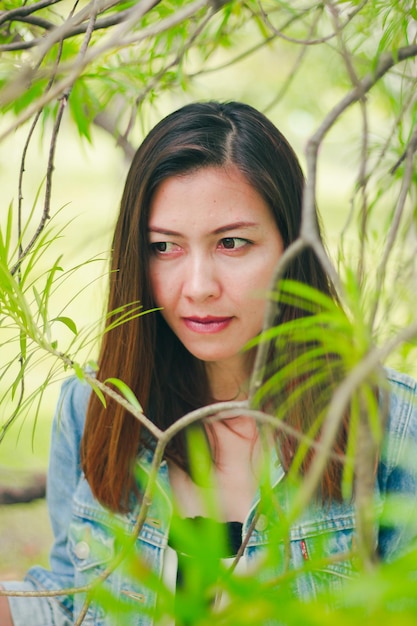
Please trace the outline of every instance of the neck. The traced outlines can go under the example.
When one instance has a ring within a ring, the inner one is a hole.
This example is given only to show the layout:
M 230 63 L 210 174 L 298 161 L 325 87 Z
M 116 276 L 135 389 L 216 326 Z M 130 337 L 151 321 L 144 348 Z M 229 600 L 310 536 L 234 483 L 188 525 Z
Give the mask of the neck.
M 210 389 L 213 400 L 218 402 L 234 400 L 245 400 L 248 396 L 248 387 L 250 368 L 246 362 L 240 362 L 234 366 L 230 363 L 206 363 L 206 369 L 209 381 Z
M 213 429 L 223 441 L 227 442 L 229 439 L 233 439 L 237 436 L 247 441 L 253 442 L 258 437 L 258 432 L 256 422 L 252 417 L 248 417 L 244 415 L 239 415 L 239 416 L 228 418 L 212 423 Z
M 213 451 L 216 465 L 220 468 L 231 467 L 240 462 L 248 463 L 253 455 L 254 450 L 258 441 L 258 432 L 256 422 L 252 418 L 243 415 L 212 423 L 207 429 L 209 441 Z

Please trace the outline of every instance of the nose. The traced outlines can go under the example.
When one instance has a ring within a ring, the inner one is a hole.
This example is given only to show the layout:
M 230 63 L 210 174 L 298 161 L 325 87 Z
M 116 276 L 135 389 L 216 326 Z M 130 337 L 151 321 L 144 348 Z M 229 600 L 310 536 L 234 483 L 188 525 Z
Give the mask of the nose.
M 195 302 L 202 302 L 210 298 L 217 298 L 221 292 L 221 284 L 215 262 L 209 255 L 195 255 L 188 259 L 187 270 L 183 285 L 183 294 L 186 298 Z

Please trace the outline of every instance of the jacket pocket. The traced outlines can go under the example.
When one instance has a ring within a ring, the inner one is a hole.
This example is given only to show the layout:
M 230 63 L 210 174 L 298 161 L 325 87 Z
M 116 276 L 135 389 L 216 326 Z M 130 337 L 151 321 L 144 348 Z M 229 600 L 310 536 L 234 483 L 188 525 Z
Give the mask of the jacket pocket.
M 115 539 L 105 527 L 100 525 L 96 522 L 91 522 L 87 520 L 73 520 L 69 527 L 68 546 L 69 555 L 74 567 L 74 581 L 76 587 L 83 587 L 97 581 L 115 557 Z M 104 605 L 95 598 L 102 588 L 110 589 L 110 580 L 114 574 L 110 574 L 109 578 L 97 585 L 96 593 L 93 591 L 87 613 L 82 624 L 94 626 L 104 626 L 106 623 Z M 75 593 L 74 600 L 74 617 L 76 618 L 83 609 L 87 596 L 85 592 Z
M 354 551 L 356 533 L 353 522 L 350 527 L 328 529 L 327 531 L 308 536 L 294 543 L 292 548 L 293 552 L 299 552 L 298 564 L 305 573 L 298 578 L 298 592 L 301 597 L 317 597 L 324 593 L 330 605 L 339 606 L 342 599 L 344 588 L 348 580 L 356 575 Z M 305 568 L 300 564 L 304 562 Z

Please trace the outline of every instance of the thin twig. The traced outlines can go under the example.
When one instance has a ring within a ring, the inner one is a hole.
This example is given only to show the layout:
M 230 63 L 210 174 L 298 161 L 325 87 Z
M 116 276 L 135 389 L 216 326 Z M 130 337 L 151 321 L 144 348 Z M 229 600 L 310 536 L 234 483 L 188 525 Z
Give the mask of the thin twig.
M 118 128 L 116 119 L 110 115 L 108 111 L 102 110 L 94 117 L 93 124 L 109 133 L 116 141 L 116 146 L 119 146 L 122 150 L 128 163 L 130 163 L 136 151 L 135 147 L 130 142 L 125 136 L 121 134 Z
M 372 430 L 365 399 L 360 397 L 359 420 L 355 446 L 355 479 L 354 483 L 356 524 L 358 553 L 366 571 L 373 571 L 377 562 L 374 539 L 375 519 L 375 514 L 372 503 L 375 487 L 376 470 L 380 448 Z
M 258 43 L 249 48 L 232 59 L 224 63 L 189 74 L 190 78 L 194 78 L 203 75 L 218 72 L 233 66 L 257 52 L 258 50 L 263 48 L 277 38 L 276 34 L 274 32 L 272 35 L 266 36 Z M 312 6 L 301 13 L 292 16 L 281 26 L 280 30 L 282 31 L 300 19 L 306 14 L 312 10 Z M 252 10 L 248 7 L 254 17 L 258 17 L 259 13 Z
M 33 4 L 22 6 L 18 8 L 10 10 L 0 11 L 0 25 L 8 21 L 13 21 L 20 18 L 33 14 L 40 10 L 61 2 L 63 0 L 42 0 L 38 2 Z
M 132 8 L 130 8 L 96 20 L 94 26 L 94 31 L 106 29 L 121 23 L 127 19 L 132 13 Z M 10 44 L 0 45 L 0 51 L 9 51 L 34 48 L 44 40 L 41 38 L 35 38 L 29 41 L 17 42 Z M 43 28 L 46 30 L 52 30 L 57 28 L 57 25 L 44 19 L 32 17 L 20 17 L 13 20 L 32 24 Z M 89 27 L 88 21 L 66 31 L 60 38 L 60 41 L 85 33 Z M 101 10 L 106 11 L 110 7 L 106 7 Z M 21 47 L 18 46 L 21 42 Z
M 377 277 L 375 290 L 378 295 L 381 291 L 389 258 L 393 250 L 394 243 L 396 238 L 404 211 L 406 201 L 413 179 L 414 173 L 414 159 L 417 148 L 417 127 L 416 125 L 409 141 L 406 151 L 405 169 L 402 179 L 400 192 L 397 203 L 386 240 L 384 252 L 381 262 L 378 266 L 377 273 Z M 372 328 L 374 324 L 379 306 L 379 299 L 376 299 L 370 316 L 370 322 Z
M 46 187 L 44 207 L 41 219 L 35 232 L 30 241 L 20 255 L 18 261 L 14 264 L 10 270 L 10 274 L 14 275 L 20 267 L 23 261 L 32 249 L 38 239 L 44 228 L 46 223 L 50 216 L 50 206 L 52 187 L 52 175 L 54 168 L 54 160 L 56 143 L 63 114 L 69 96 L 64 95 L 61 100 L 58 111 L 53 130 L 49 154 L 47 170 Z
M 395 53 L 387 53 L 381 56 L 374 72 L 369 74 L 359 82 L 358 86 L 351 90 L 327 115 L 317 130 L 310 138 L 306 146 L 307 168 L 307 182 L 303 199 L 303 219 L 301 235 L 308 238 L 308 233 L 314 230 L 314 220 L 317 178 L 317 157 L 319 148 L 323 140 L 327 133 L 344 111 L 363 97 L 392 67 L 408 58 L 413 57 L 417 55 L 417 45 L 412 45 L 401 48 Z
M 212 4 L 210 0 L 195 0 L 191 4 L 180 9 L 170 16 L 161 20 L 157 23 L 149 26 L 131 37 L 125 37 L 126 33 L 132 30 L 132 27 L 138 19 L 139 14 L 132 14 L 129 19 L 114 30 L 107 41 L 96 46 L 94 51 L 90 51 L 90 55 L 87 61 L 91 62 L 98 56 L 102 55 L 115 47 L 120 48 L 124 48 L 137 43 L 149 37 L 153 37 L 189 19 L 204 8 Z M 154 6 L 156 0 L 146 0 L 149 6 L 148 11 Z M 145 0 L 141 2 L 145 5 Z
M 78 13 L 72 12 L 62 25 L 57 25 L 54 29 L 43 37 L 39 43 L 39 56 L 42 57 L 46 54 L 53 48 L 55 44 L 66 39 L 67 34 L 72 32 L 72 30 L 82 24 L 86 26 L 85 33 L 89 29 L 92 17 L 96 21 L 98 15 L 118 4 L 119 0 L 90 0 L 87 5 L 82 8 Z
M 49 94 L 45 94 L 32 104 L 16 118 L 14 123 L 10 125 L 8 129 L 0 135 L 0 142 L 22 124 L 29 119 L 35 114 L 37 110 L 57 98 L 70 87 L 89 64 L 102 54 L 115 47 L 119 49 L 141 41 L 149 37 L 157 35 L 191 17 L 205 6 L 210 3 L 209 0 L 197 0 L 180 11 L 178 11 L 172 16 L 159 21 L 158 24 L 145 28 L 132 39 L 118 40 L 113 37 L 104 44 L 95 46 L 94 51 L 90 50 L 81 63 L 79 60 L 66 64 L 61 65 L 61 70 L 65 76 L 54 88 Z M 9 88 L 4 90 L 0 100 L 4 104 L 18 96 L 19 89 L 22 89 L 28 77 L 24 76 L 24 80 L 21 86 L 17 85 L 18 81 L 12 84 Z
M 100 381 L 95 377 L 87 373 L 83 373 L 85 378 L 93 388 L 96 387 L 102 392 L 114 400 L 133 415 L 155 438 L 156 440 L 160 440 L 164 432 L 155 425 L 150 419 L 145 416 L 143 412 L 137 409 L 122 396 L 106 384 Z
M 159 471 L 163 458 L 165 446 L 158 441 L 154 454 L 144 494 L 142 499 L 139 513 L 134 527 L 132 531 L 119 554 L 105 571 L 94 581 L 96 585 L 107 579 L 113 571 L 115 571 L 131 550 L 142 528 L 147 516 L 148 511 L 152 503 L 154 490 L 157 480 Z M 74 626 L 80 626 L 88 609 L 91 600 L 87 598 L 79 617 L 74 623 Z
M 294 63 L 288 72 L 287 78 L 282 85 L 278 92 L 269 103 L 266 107 L 263 108 L 263 113 L 268 114 L 271 109 L 277 105 L 288 90 L 293 80 L 297 74 L 302 64 L 303 60 L 306 55 L 308 47 L 304 46 L 299 53 Z
M 361 111 L 362 120 L 361 149 L 360 167 L 358 175 L 358 187 L 361 191 L 362 202 L 361 211 L 362 222 L 359 234 L 360 244 L 360 250 L 358 268 L 358 276 L 359 284 L 361 284 L 365 270 L 365 244 L 367 232 L 368 205 L 367 200 L 367 171 L 369 127 L 365 94 L 363 94 L 358 99 Z M 352 59 L 352 55 L 347 48 L 344 38 L 344 25 L 340 25 L 338 8 L 329 1 L 327 5 L 332 18 L 340 50 L 349 76 L 353 86 L 360 91 L 361 87 L 360 80 L 355 69 Z
M 22 262 L 32 249 L 43 230 L 50 216 L 50 209 L 52 193 L 52 180 L 54 169 L 55 155 L 58 136 L 64 112 L 67 105 L 70 92 L 70 88 L 61 98 L 51 137 L 46 176 L 46 183 L 44 205 L 43 212 L 37 228 L 34 234 L 24 250 L 19 255 L 18 261 L 13 265 L 10 271 L 13 276 L 20 267 Z M 90 25 L 80 49 L 78 57 L 81 61 L 86 53 L 90 41 L 94 26 L 95 15 L 92 13 L 90 20 Z M 52 90 L 52 81 L 47 87 Z
M 41 28 L 45 30 L 51 30 L 55 28 L 55 24 L 47 20 L 40 18 L 36 16 L 24 16 L 26 17 L 21 17 L 17 20 L 12 21 L 17 21 L 35 26 Z M 40 41 L 38 38 L 36 41 Z
M 206 17 L 204 18 L 191 35 L 188 41 L 184 43 L 181 49 L 172 61 L 159 72 L 156 73 L 148 82 L 145 88 L 135 100 L 134 107 L 132 111 L 124 133 L 122 135 L 122 140 L 126 142 L 133 125 L 137 110 L 137 109 L 147 96 L 154 88 L 172 67 L 179 66 L 185 55 L 188 51 L 190 47 L 212 18 L 215 13 L 209 11 Z
M 290 43 L 293 43 L 305 46 L 312 46 L 325 43 L 336 37 L 338 33 L 338 29 L 337 29 L 325 36 L 314 39 L 307 38 L 299 39 L 285 35 L 282 31 L 275 28 L 269 19 L 267 14 L 261 4 L 260 6 L 261 15 L 266 25 L 274 32 L 276 36 Z M 357 13 L 359 13 L 368 0 L 363 0 L 363 2 L 350 13 L 345 21 L 340 28 L 343 29 L 350 23 Z M 313 6 L 318 10 L 323 11 L 324 6 L 321 3 Z M 331 6 L 327 1 L 325 4 L 330 7 Z
M 373 480 L 377 446 L 369 424 L 368 416 L 364 414 L 364 409 L 361 405 L 358 429 L 358 436 L 355 445 L 355 500 L 359 553 L 367 570 L 371 571 L 376 562 L 373 542 L 371 535 L 370 513 L 372 509 L 371 504 L 374 488 L 374 480 Z M 360 168 L 358 176 L 358 186 L 361 191 L 362 202 L 361 211 L 362 220 L 360 232 L 360 250 L 358 270 L 359 283 L 361 285 L 365 268 L 365 247 L 368 214 L 367 191 L 368 133 L 368 118 L 365 94 L 362 94 L 359 99 L 362 121 L 362 134 Z M 353 86 L 360 91 L 361 87 L 359 78 L 354 67 L 351 55 L 345 43 L 344 36 L 344 27 L 340 24 L 338 9 L 331 3 L 326 3 L 333 21 L 338 42 L 346 68 Z
M 396 117 L 380 151 L 379 152 L 378 157 L 372 169 L 373 172 L 378 170 L 386 155 L 388 149 L 392 144 L 394 133 L 405 113 L 409 109 L 414 105 L 417 100 L 417 98 L 414 91 L 410 91 L 408 98 L 405 101 L 400 112 Z M 354 215 L 354 198 L 351 196 L 350 203 L 350 210 L 340 235 L 342 242 L 345 237 Z M 397 162 L 388 172 L 393 175 L 396 169 L 404 159 L 406 155 L 406 150 Z M 372 173 L 368 173 L 368 178 L 370 179 Z
M 26 158 L 28 149 L 35 129 L 42 113 L 41 109 L 36 115 L 30 128 L 24 145 L 19 173 L 18 186 L 18 264 L 17 268 L 18 278 L 18 282 L 20 285 L 21 275 L 20 277 L 21 262 L 25 256 L 22 241 L 23 234 L 22 213 L 23 191 L 23 176 L 25 169 Z M 18 400 L 15 408 L 10 417 L 2 427 L 0 435 L 0 441 L 3 439 L 7 431 L 15 419 L 19 412 L 23 402 L 25 393 L 25 375 L 22 373 L 19 384 L 20 388 Z M 57 56 L 56 67 L 58 67 L 62 52 L 62 43 Z M 20 371 L 22 372 L 24 365 L 22 354 L 19 354 Z M 46 89 L 49 90 L 52 86 L 54 79 L 53 74 Z M 38 227 L 39 234 L 43 229 Z M 13 268 L 10 273 L 14 274 Z M 40 219 L 42 224 L 43 218 Z M 33 241 L 32 247 L 35 242 Z

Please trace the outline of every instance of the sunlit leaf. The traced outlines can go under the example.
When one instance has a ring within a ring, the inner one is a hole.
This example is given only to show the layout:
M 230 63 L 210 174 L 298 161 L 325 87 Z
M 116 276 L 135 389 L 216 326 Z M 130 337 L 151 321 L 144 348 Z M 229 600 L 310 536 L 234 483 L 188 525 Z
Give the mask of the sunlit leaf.
M 110 383 L 117 388 L 125 399 L 137 410 L 142 413 L 144 412 L 140 404 L 135 395 L 128 385 L 121 380 L 120 379 L 111 377 L 104 381 L 105 384 Z

